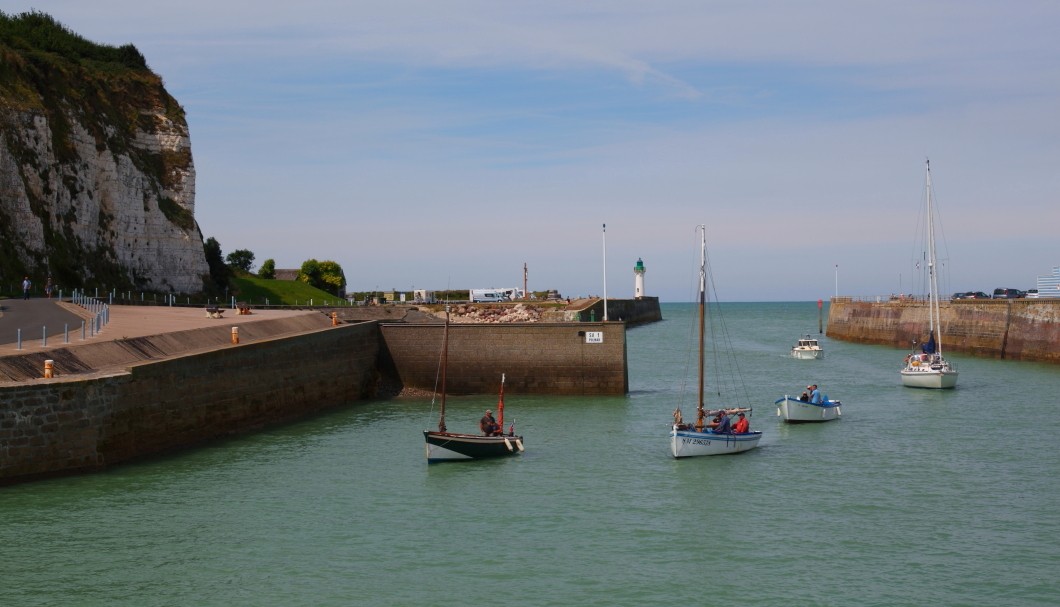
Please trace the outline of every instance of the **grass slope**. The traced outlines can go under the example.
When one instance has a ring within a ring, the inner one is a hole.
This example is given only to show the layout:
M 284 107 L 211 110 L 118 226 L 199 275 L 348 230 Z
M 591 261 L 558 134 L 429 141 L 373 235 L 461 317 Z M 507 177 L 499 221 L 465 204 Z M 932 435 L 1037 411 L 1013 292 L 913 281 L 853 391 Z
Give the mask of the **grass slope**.
M 347 301 L 334 295 L 299 281 L 264 279 L 248 275 L 234 277 L 230 280 L 237 300 L 254 305 L 306 305 L 311 301 L 313 305 L 319 306 L 334 305 L 345 305 Z

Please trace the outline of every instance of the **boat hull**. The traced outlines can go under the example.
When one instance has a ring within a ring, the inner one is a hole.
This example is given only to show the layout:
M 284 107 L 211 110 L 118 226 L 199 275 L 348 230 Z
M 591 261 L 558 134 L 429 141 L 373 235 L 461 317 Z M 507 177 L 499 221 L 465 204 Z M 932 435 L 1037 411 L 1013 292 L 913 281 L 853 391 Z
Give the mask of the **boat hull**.
M 783 417 L 784 421 L 792 423 L 824 422 L 841 418 L 841 401 L 830 400 L 821 404 L 815 404 L 786 396 L 774 402 L 777 406 L 777 415 Z
M 791 357 L 802 360 L 824 359 L 824 353 L 823 349 L 801 348 L 792 348 Z
M 670 433 L 670 446 L 673 457 L 679 458 L 737 453 L 749 450 L 756 447 L 763 434 L 759 431 L 751 432 L 744 434 L 717 434 L 709 431 L 699 432 L 692 430 L 680 430 L 673 426 Z
M 902 386 L 918 388 L 939 389 L 949 389 L 955 387 L 958 379 L 958 372 L 954 370 L 942 369 L 934 369 L 930 367 L 922 366 L 918 368 L 904 368 L 901 372 Z
M 517 455 L 523 451 L 523 436 L 489 436 L 454 433 L 446 433 L 425 430 L 426 455 L 428 463 L 451 461 L 472 460 L 505 457 Z

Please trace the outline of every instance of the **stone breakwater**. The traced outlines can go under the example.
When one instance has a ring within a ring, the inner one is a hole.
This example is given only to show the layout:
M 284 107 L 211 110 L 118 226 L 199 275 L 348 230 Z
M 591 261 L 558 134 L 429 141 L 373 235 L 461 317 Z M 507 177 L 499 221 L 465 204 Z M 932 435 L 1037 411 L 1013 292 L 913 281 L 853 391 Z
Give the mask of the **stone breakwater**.
M 244 333 L 272 331 L 276 338 L 262 334 L 257 342 L 227 346 L 228 326 L 124 340 L 50 353 L 62 373 L 57 378 L 28 380 L 0 385 L 0 485 L 49 476 L 97 470 L 112 465 L 302 418 L 315 412 L 374 395 L 378 376 L 376 364 L 380 341 L 378 327 L 374 322 L 332 327 L 320 318 L 307 329 L 306 318 L 248 324 Z M 96 371 L 78 368 L 105 362 L 107 368 Z
M 1009 300 L 960 300 L 942 303 L 940 309 L 944 350 L 952 352 L 962 352 L 984 357 L 1047 362 L 1060 364 L 1060 300 L 1032 299 Z M 838 297 L 831 300 L 826 334 L 831 338 L 846 341 L 894 346 L 906 349 L 928 338 L 928 308 L 925 301 L 900 299 L 878 302 L 855 301 L 851 298 Z

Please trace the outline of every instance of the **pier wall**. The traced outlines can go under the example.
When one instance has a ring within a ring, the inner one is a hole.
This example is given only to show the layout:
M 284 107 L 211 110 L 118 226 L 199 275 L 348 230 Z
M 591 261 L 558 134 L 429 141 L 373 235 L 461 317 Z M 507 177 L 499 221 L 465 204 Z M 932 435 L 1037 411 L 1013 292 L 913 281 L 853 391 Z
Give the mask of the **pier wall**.
M 940 308 L 944 351 L 968 353 L 983 357 L 1060 363 L 1060 300 L 1028 299 L 1000 300 L 959 300 L 941 303 Z M 826 334 L 831 338 L 847 341 L 911 348 L 914 341 L 922 342 L 927 339 L 928 307 L 925 301 L 899 299 L 877 302 L 856 301 L 850 298 L 837 297 L 831 300 Z
M 622 395 L 628 393 L 628 377 L 625 323 L 566 323 L 450 324 L 449 331 L 447 392 L 455 394 L 494 393 L 498 390 L 501 373 L 506 373 L 507 390 L 521 394 Z M 380 361 L 382 372 L 395 375 L 404 387 L 433 391 L 438 370 L 445 324 L 381 324 L 382 346 Z M 587 333 L 602 333 L 601 343 L 587 343 Z
M 0 386 L 0 484 L 92 470 L 303 417 L 335 405 L 373 396 L 378 375 L 376 363 L 380 340 L 376 322 L 317 330 L 299 335 L 213 349 L 134 365 L 121 372 L 39 379 Z M 140 350 L 164 350 L 173 339 L 170 334 L 137 339 Z M 227 326 L 216 330 L 227 340 Z
M 607 316 L 610 321 L 623 321 L 630 325 L 634 325 L 660 321 L 662 320 L 661 310 L 658 297 L 644 297 L 636 299 L 607 299 Z M 602 298 L 576 313 L 576 318 L 571 319 L 582 322 L 594 320 L 598 321 L 603 320 L 604 304 Z

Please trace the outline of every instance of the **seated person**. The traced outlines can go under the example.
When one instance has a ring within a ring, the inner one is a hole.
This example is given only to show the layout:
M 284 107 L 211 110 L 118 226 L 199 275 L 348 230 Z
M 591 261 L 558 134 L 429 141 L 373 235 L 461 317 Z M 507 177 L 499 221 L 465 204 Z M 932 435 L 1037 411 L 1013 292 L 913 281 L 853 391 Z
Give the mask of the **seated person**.
M 726 434 L 731 433 L 731 423 L 727 414 L 723 411 L 719 411 L 708 426 L 710 428 L 716 433 L 722 433 Z
M 737 422 L 733 425 L 733 433 L 738 434 L 745 434 L 749 432 L 749 422 L 743 412 L 738 413 L 738 418 Z
M 799 400 L 803 402 L 809 402 L 809 397 L 808 393 L 805 391 L 800 395 Z
M 492 415 L 492 411 L 488 409 L 480 420 L 480 430 L 487 436 L 492 436 L 500 432 L 500 426 Z

